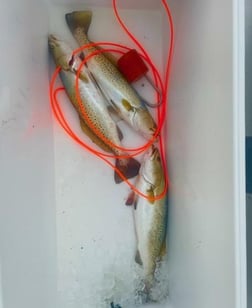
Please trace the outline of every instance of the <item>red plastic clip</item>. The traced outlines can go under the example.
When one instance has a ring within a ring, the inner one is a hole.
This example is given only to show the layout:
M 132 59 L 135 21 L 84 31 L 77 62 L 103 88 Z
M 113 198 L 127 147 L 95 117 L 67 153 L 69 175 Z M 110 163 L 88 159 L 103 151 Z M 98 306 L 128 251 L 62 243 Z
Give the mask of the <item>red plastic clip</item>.
M 148 77 L 147 73 L 149 70 L 145 63 L 135 49 L 132 49 L 126 53 L 118 60 L 117 64 L 119 69 L 129 83 L 132 83 L 137 81 L 142 78 L 146 78 L 151 85 L 160 95 L 160 100 L 158 103 L 154 104 L 145 101 L 146 104 L 150 107 L 155 108 L 161 105 L 162 103 L 162 94 L 159 88 L 156 87 L 152 80 Z

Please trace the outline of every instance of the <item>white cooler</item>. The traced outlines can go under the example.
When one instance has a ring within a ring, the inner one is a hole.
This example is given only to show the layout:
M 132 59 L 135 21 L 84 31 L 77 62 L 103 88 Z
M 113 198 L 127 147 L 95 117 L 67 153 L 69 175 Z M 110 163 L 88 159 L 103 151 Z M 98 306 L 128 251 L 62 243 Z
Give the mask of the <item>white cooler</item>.
M 111 300 L 125 308 L 134 308 L 133 301 L 125 299 L 131 295 L 132 272 L 127 270 L 134 259 L 134 238 L 131 211 L 124 204 L 129 190 L 126 185 L 114 186 L 112 171 L 99 160 L 86 152 L 67 137 L 52 115 L 49 98 L 49 81 L 54 69 L 48 53 L 47 40 L 48 33 L 55 33 L 73 42 L 64 20 L 64 13 L 80 9 L 93 9 L 94 15 L 89 37 L 94 41 L 106 40 L 133 46 L 117 24 L 109 0 L 2 0 L 0 14 L 1 37 L 0 42 L 1 69 L 0 90 L 0 308 L 99 308 L 108 307 Z M 168 300 L 143 306 L 165 308 L 247 308 L 246 283 L 245 165 L 244 58 L 244 0 L 169 0 L 175 27 L 175 46 L 169 95 L 169 112 L 167 122 L 167 149 L 171 182 L 168 227 L 167 269 L 163 275 L 169 294 Z M 142 42 L 159 68 L 163 71 L 170 32 L 159 0 L 118 0 L 119 11 L 134 33 Z M 76 116 L 72 106 L 65 104 L 71 118 Z

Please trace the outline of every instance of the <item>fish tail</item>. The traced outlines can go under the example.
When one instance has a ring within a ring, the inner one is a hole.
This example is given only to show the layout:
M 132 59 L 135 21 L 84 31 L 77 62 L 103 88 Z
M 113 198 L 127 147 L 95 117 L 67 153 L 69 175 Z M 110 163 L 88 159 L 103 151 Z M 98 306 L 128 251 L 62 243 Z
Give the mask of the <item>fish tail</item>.
M 155 302 L 152 297 L 151 292 L 151 288 L 152 286 L 149 281 L 147 281 L 143 280 L 141 284 L 141 289 L 140 287 L 137 291 L 137 294 L 143 304 Z
M 139 172 L 140 167 L 140 163 L 136 160 L 133 158 L 129 158 L 127 159 L 117 159 L 116 162 L 116 168 L 128 179 L 135 177 Z M 119 183 L 123 182 L 123 180 L 117 172 L 115 170 L 114 177 L 115 183 L 119 184 Z
M 92 19 L 92 12 L 90 11 L 73 11 L 75 12 L 65 14 L 65 17 L 67 24 L 73 34 L 78 29 L 80 29 L 87 35 Z
M 153 276 L 148 276 L 150 277 L 145 278 L 144 283 L 144 289 L 145 293 L 149 295 L 153 286 Z
M 153 261 L 149 264 L 149 268 L 147 269 L 146 270 L 144 280 L 144 291 L 148 296 L 149 297 L 153 286 L 155 281 L 154 274 L 156 266 L 156 262 L 153 262 Z

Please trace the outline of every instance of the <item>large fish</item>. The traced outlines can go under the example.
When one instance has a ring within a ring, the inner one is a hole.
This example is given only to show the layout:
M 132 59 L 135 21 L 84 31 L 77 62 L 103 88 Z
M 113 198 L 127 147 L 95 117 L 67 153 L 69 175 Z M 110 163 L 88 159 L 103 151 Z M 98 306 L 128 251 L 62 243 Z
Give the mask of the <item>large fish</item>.
M 48 39 L 49 48 L 53 56 L 56 66 L 61 68 L 60 75 L 67 94 L 74 107 L 75 107 L 80 117 L 80 124 L 82 129 L 89 138 L 101 148 L 107 152 L 110 152 L 118 156 L 128 155 L 119 149 L 108 144 L 95 132 L 90 124 L 85 120 L 79 107 L 75 88 L 76 76 L 76 72 L 81 63 L 79 56 L 73 57 L 72 54 L 72 49 L 63 41 L 51 34 Z M 104 97 L 103 96 L 97 87 L 87 67 L 83 66 L 79 79 L 79 88 L 81 101 L 89 119 L 96 129 L 100 131 L 105 137 L 117 146 L 121 146 L 119 135 L 118 128 L 108 112 Z M 135 177 L 138 173 L 140 166 L 139 162 L 132 158 L 120 158 L 116 160 L 116 167 L 128 178 Z M 116 183 L 120 183 L 122 181 L 120 176 L 115 172 L 115 179 Z
M 88 67 L 94 76 L 107 99 L 120 117 L 128 123 L 134 130 L 138 132 L 148 140 L 152 138 L 157 128 L 155 122 L 144 103 L 133 88 L 129 84 L 116 67 L 102 52 L 88 60 Z M 66 14 L 66 21 L 72 33 L 80 46 L 90 44 L 87 34 L 92 18 L 92 13 L 89 11 L 78 11 Z M 83 50 L 84 55 L 87 56 L 99 48 L 94 47 L 90 47 Z
M 136 262 L 143 266 L 145 289 L 146 293 L 149 293 L 154 283 L 154 275 L 157 263 L 165 253 L 166 247 L 166 235 L 167 213 L 167 198 L 166 194 L 162 199 L 152 201 L 153 199 L 163 193 L 165 186 L 165 172 L 163 169 L 160 157 L 159 151 L 156 147 L 152 146 L 145 155 L 136 182 L 136 188 L 147 196 L 149 196 L 148 200 L 132 192 L 129 196 L 126 202 L 127 205 L 132 205 L 137 242 Z

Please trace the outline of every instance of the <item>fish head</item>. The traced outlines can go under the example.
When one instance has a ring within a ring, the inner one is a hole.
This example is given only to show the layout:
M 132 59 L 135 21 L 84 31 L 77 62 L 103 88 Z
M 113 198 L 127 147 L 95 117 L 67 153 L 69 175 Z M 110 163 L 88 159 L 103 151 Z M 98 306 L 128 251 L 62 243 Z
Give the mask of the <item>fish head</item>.
M 61 40 L 57 37 L 56 36 L 51 34 L 48 38 L 48 43 L 49 49 L 53 56 L 56 65 L 61 67 L 61 68 L 65 70 L 69 70 L 71 68 L 71 64 L 73 61 L 73 53 L 71 47 L 65 42 Z
M 140 132 L 142 136 L 144 136 L 147 140 L 151 140 L 153 137 L 155 133 L 157 128 L 156 124 L 154 120 L 150 114 L 147 108 L 143 107 L 136 109 L 133 119 L 134 123 L 134 127 Z
M 164 176 L 164 173 L 162 167 L 161 157 L 158 148 L 153 145 L 152 145 L 145 154 L 141 168 L 141 172 L 142 174 L 147 180 L 150 183 L 154 186 L 157 186 L 162 180 Z

